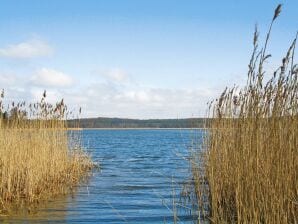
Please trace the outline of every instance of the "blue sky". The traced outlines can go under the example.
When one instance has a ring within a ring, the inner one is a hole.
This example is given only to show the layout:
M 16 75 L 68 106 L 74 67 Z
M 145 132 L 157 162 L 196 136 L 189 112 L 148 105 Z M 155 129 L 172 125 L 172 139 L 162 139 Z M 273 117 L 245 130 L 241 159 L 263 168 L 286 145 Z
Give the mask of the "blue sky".
M 36 101 L 46 88 L 48 92 L 48 100 L 54 102 L 63 97 L 72 109 L 83 108 L 83 117 L 95 117 L 99 116 L 141 118 L 175 118 L 203 116 L 206 110 L 206 103 L 217 96 L 225 87 L 244 83 L 249 58 L 252 48 L 252 37 L 255 23 L 258 23 L 262 42 L 276 5 L 281 2 L 284 8 L 274 27 L 269 49 L 273 56 L 268 66 L 269 71 L 279 64 L 279 60 L 286 51 L 298 28 L 298 0 L 282 1 L 219 1 L 179 0 L 64 0 L 41 1 L 37 0 L 0 0 L 0 88 L 6 89 L 6 100 L 21 100 Z

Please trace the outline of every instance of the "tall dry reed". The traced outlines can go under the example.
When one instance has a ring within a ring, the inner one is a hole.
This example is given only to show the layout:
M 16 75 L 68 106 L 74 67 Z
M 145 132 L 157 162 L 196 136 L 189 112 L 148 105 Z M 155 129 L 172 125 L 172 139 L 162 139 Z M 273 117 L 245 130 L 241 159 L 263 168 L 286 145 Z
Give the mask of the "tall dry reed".
M 55 105 L 48 104 L 46 101 L 46 91 L 40 102 L 28 105 L 24 102 L 20 103 L 12 103 L 9 108 L 4 109 L 3 102 L 4 93 L 2 91 L 0 101 L 0 212 L 4 212 L 8 210 L 11 204 L 31 203 L 50 198 L 52 196 L 69 192 L 88 172 L 92 167 L 92 163 L 89 157 L 82 150 L 78 142 L 73 142 L 74 138 L 69 135 L 66 125 L 65 116 L 68 112 L 63 100 Z
M 298 223 L 298 65 L 294 63 L 294 57 L 297 35 L 279 66 L 269 78 L 265 72 L 264 65 L 271 56 L 266 51 L 269 42 L 272 25 L 281 12 L 281 4 L 276 9 L 267 34 L 264 46 L 260 49 L 258 45 L 258 32 L 256 28 L 253 43 L 254 47 L 248 70 L 247 82 L 244 88 L 226 88 L 219 98 L 210 105 L 210 111 L 209 128 L 206 140 L 206 151 L 202 154 L 197 153 L 192 161 L 200 212 L 213 223 Z

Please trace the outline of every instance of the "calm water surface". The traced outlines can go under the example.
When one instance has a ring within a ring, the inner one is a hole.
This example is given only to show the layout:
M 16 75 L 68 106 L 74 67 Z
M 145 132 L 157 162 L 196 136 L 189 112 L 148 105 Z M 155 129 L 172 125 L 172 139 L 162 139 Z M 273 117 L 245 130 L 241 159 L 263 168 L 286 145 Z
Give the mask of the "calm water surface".
M 183 185 L 190 177 L 188 157 L 188 149 L 193 139 L 194 131 L 190 130 L 86 130 L 82 131 L 84 145 L 92 155 L 93 160 L 100 164 L 100 171 L 95 171 L 88 183 L 78 188 L 75 194 L 56 199 L 40 207 L 36 214 L 24 215 L 17 215 L 6 217 L 0 217 L 0 221 L 4 223 L 139 223 L 173 223 L 173 199 L 178 215 L 178 223 L 193 223 L 194 217 L 187 208 L 180 208 L 185 205 L 181 202 L 180 193 Z

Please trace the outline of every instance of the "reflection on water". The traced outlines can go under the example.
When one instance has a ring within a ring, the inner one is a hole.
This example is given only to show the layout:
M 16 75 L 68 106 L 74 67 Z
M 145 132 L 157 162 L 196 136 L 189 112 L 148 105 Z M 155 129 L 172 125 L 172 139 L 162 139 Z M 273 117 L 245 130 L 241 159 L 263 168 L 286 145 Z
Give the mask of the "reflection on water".
M 194 217 L 187 205 L 181 202 L 180 192 L 183 184 L 189 177 L 189 164 L 187 160 L 189 146 L 193 137 L 193 131 L 189 130 L 83 130 L 83 144 L 91 152 L 93 160 L 100 163 L 101 170 L 94 172 L 88 183 L 76 189 L 74 194 L 61 197 L 40 206 L 36 210 L 29 212 L 23 212 L 13 215 L 0 217 L 1 223 L 139 223 L 173 223 L 173 208 L 178 214 L 177 223 L 193 223 Z

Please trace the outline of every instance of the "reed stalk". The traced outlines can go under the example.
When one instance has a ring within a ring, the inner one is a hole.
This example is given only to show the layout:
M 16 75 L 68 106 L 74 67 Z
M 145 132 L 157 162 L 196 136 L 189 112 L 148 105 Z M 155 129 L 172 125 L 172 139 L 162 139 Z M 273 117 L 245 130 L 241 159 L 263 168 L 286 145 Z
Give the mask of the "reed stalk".
M 56 195 L 67 193 L 83 179 L 89 172 L 93 165 L 89 156 L 82 149 L 78 141 L 74 142 L 75 138 L 68 132 L 66 123 L 67 107 L 62 100 L 54 106 L 46 102 L 46 91 L 40 102 L 28 105 L 24 102 L 18 103 L 12 103 L 5 109 L 3 103 L 4 91 L 2 91 L 0 101 L 0 212 L 3 213 L 8 211 L 11 204 L 33 203 L 48 199 Z
M 249 65 L 246 85 L 242 88 L 233 87 L 225 89 L 221 96 L 210 105 L 209 128 L 205 142 L 206 152 L 193 156 L 192 165 L 200 213 L 212 223 L 298 223 L 298 66 L 295 62 L 294 58 L 297 34 L 281 63 L 271 76 L 267 77 L 264 65 L 271 56 L 266 51 L 270 37 L 272 25 L 281 12 L 281 4 L 275 11 L 263 48 L 259 51 L 258 40 L 258 29 L 254 32 L 253 51 Z

